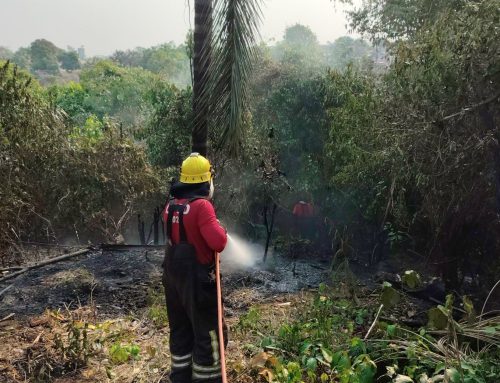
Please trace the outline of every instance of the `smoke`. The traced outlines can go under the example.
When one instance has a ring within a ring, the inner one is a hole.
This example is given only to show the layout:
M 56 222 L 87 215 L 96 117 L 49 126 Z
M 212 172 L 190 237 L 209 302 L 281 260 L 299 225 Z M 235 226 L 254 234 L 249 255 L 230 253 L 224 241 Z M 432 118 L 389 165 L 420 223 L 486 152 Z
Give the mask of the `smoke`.
M 263 256 L 264 251 L 264 247 L 255 243 L 251 243 L 234 234 L 228 235 L 228 242 L 225 249 L 221 255 L 221 267 L 224 272 L 228 272 L 240 270 L 245 270 L 254 267 L 256 264 L 258 259 Z

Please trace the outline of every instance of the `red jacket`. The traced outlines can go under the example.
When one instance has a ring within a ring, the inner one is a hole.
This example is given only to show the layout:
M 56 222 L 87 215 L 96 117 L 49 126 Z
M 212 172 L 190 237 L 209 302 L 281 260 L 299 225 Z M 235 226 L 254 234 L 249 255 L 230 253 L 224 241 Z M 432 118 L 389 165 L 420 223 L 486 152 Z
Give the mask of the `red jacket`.
M 297 217 L 304 218 L 309 218 L 314 216 L 314 208 L 312 204 L 312 203 L 305 202 L 303 201 L 298 201 L 294 206 L 293 211 L 293 215 Z
M 218 223 L 213 206 L 207 199 L 198 199 L 186 205 L 183 219 L 188 243 L 192 244 L 195 247 L 198 261 L 203 264 L 209 264 L 214 262 L 215 258 L 215 252 L 222 252 L 226 246 L 227 240 L 227 235 L 225 229 Z M 180 243 L 179 226 L 178 220 L 172 220 L 172 237 L 174 244 Z M 162 214 L 164 223 L 168 222 L 168 204 Z M 182 204 L 186 202 L 186 199 L 176 199 L 175 204 Z M 177 211 L 174 215 L 178 215 Z

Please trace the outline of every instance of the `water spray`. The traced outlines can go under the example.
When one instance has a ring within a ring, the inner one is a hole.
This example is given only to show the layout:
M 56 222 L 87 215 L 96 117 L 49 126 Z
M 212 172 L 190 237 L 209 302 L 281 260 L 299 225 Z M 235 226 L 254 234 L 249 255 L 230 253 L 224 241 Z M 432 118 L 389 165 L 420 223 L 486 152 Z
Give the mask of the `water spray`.
M 223 253 L 222 262 L 224 271 L 229 271 L 244 270 L 254 267 L 260 254 L 264 251 L 262 246 L 247 241 L 234 234 L 227 234 L 228 242 L 226 248 Z

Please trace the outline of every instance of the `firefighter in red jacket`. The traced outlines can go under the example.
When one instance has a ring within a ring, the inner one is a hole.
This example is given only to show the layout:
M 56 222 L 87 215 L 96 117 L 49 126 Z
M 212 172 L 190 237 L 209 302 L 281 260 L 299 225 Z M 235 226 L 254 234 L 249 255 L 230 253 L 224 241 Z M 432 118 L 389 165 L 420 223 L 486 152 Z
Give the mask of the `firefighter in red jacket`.
M 212 383 L 221 383 L 221 367 L 219 349 L 217 299 L 215 268 L 215 252 L 221 252 L 225 247 L 227 240 L 226 230 L 220 225 L 211 202 L 213 191 L 213 183 L 210 162 L 198 153 L 193 153 L 182 163 L 180 181 L 172 186 L 171 193 L 172 198 L 163 212 L 168 241 L 164 264 L 163 282 L 165 289 L 166 301 L 170 330 L 171 371 L 170 378 L 173 383 L 197 382 Z

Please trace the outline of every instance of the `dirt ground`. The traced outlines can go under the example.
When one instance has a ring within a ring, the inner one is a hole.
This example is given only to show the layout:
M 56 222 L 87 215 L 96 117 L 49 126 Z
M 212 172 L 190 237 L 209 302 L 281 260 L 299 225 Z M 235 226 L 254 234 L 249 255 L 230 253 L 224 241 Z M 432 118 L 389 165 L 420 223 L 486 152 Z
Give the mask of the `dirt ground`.
M 169 368 L 168 328 L 161 285 L 161 273 L 162 251 L 133 250 L 108 252 L 96 251 L 30 271 L 1 285 L 0 291 L 11 284 L 11 288 L 0 297 L 0 335 L 0 382 L 166 382 Z M 285 324 L 304 303 L 321 282 L 340 283 L 330 277 L 328 261 L 315 259 L 299 259 L 295 262 L 279 257 L 272 257 L 265 266 L 258 264 L 249 269 L 229 272 L 223 267 L 226 316 L 230 331 L 230 341 L 227 352 L 229 372 L 233 382 L 246 382 L 259 381 L 251 377 L 249 366 L 257 350 L 252 349 L 255 340 L 243 338 L 238 331 L 239 318 L 255 305 L 272 322 Z M 371 278 L 375 275 L 359 264 L 352 267 L 363 281 L 367 296 L 377 283 Z M 396 313 L 395 316 L 417 316 L 417 311 Z
M 44 381 L 65 382 L 142 382 L 163 381 L 167 376 L 169 359 L 168 346 L 168 332 L 161 285 L 161 273 L 162 251 L 135 250 L 131 251 L 95 251 L 31 271 L 0 285 L 0 290 L 12 285 L 0 298 L 0 318 L 8 319 L 0 321 L 0 340 L 4 345 L 0 350 L 0 382 Z M 277 320 L 285 320 L 287 311 L 293 307 L 290 302 L 297 300 L 301 292 L 318 286 L 328 276 L 328 266 L 325 262 L 310 260 L 298 260 L 292 274 L 292 262 L 278 258 L 271 258 L 266 266 L 257 265 L 250 270 L 225 272 L 223 264 L 226 316 L 230 327 L 253 305 L 280 307 Z M 139 359 L 125 363 L 118 363 L 106 358 L 114 344 L 136 344 L 141 351 Z M 228 353 L 231 357 L 228 363 L 237 365 L 236 370 L 240 369 L 245 358 L 235 341 L 230 341 Z M 73 361 L 87 354 L 92 354 L 83 369 L 77 364 L 68 366 L 68 361 Z M 58 348 L 59 339 L 65 346 Z

